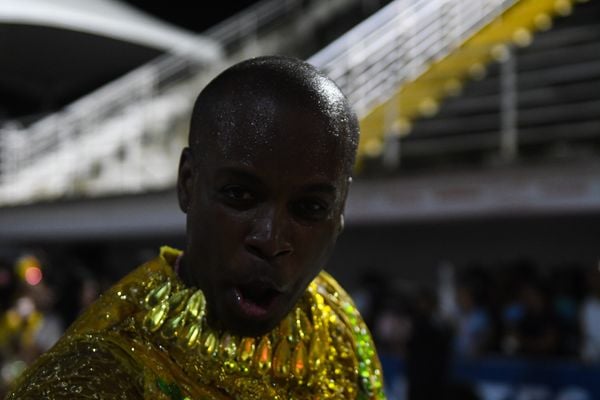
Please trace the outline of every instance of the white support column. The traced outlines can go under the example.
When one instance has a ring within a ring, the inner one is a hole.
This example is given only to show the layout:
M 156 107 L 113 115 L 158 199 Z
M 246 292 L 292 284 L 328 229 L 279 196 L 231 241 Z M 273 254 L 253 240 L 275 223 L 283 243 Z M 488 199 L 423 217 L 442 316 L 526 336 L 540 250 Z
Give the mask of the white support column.
M 385 168 L 388 172 L 397 170 L 400 166 L 401 157 L 400 148 L 400 133 L 397 126 L 398 125 L 397 121 L 399 117 L 399 113 L 398 96 L 393 96 L 391 101 L 387 104 L 384 124 L 385 126 L 385 133 L 383 142 L 382 161 Z
M 517 65 L 515 52 L 513 48 L 509 47 L 507 58 L 501 63 L 500 80 L 500 116 L 501 120 L 500 143 L 500 151 L 502 160 L 510 162 L 514 161 L 518 155 L 518 98 L 517 75 Z

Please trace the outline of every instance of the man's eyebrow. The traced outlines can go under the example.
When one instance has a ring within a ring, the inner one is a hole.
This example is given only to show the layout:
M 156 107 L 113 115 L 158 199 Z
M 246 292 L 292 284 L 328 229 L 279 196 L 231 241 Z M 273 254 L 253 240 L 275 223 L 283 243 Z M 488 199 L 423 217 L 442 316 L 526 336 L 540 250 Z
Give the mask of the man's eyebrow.
M 311 183 L 313 184 L 308 184 L 301 187 L 301 190 L 304 192 L 316 193 L 317 192 L 330 194 L 334 195 L 338 192 L 336 186 L 330 183 Z
M 265 185 L 263 181 L 253 173 L 249 172 L 242 168 L 236 167 L 224 167 L 217 170 L 216 175 L 219 176 L 228 176 L 249 182 L 261 185 Z M 337 193 L 337 188 L 334 184 L 327 182 L 317 182 L 315 183 L 309 183 L 300 187 L 300 191 L 306 193 L 322 193 L 336 195 Z
M 222 167 L 217 170 L 215 174 L 222 175 L 230 175 L 244 179 L 249 180 L 253 180 L 257 181 L 261 180 L 257 176 L 252 173 L 247 171 L 242 168 L 236 167 Z

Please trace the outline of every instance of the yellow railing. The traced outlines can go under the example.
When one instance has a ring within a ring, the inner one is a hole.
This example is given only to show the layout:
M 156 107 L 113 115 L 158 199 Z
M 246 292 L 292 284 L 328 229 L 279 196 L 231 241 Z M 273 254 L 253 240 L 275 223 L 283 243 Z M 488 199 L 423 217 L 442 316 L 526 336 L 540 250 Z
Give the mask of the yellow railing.
M 526 46 L 531 42 L 533 33 L 539 30 L 546 30 L 551 27 L 553 17 L 557 15 L 565 16 L 571 13 L 575 0 L 520 0 L 513 5 L 492 21 L 484 26 L 455 50 L 443 58 L 434 62 L 419 76 L 402 84 L 389 99 L 377 105 L 360 119 L 361 139 L 359 146 L 359 158 L 379 155 L 382 151 L 386 135 L 404 136 L 410 133 L 411 123 L 415 118 L 435 114 L 441 101 L 447 96 L 458 93 L 465 80 L 471 78 L 485 75 L 485 65 L 494 60 L 501 60 L 508 55 L 508 45 Z

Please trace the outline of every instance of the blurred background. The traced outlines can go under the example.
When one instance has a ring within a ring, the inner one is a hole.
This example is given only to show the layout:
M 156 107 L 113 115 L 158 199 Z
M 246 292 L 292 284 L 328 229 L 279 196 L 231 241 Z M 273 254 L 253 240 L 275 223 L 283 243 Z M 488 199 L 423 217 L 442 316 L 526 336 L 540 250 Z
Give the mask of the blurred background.
M 217 72 L 242 59 L 269 53 L 302 57 L 333 78 L 351 100 L 360 118 L 362 134 L 355 176 L 346 211 L 346 229 L 327 268 L 353 296 L 375 338 L 384 368 L 389 399 L 580 400 L 600 399 L 600 115 L 600 5 L 597 0 L 300 0 L 224 1 L 192 11 L 187 2 L 152 3 L 140 0 L 3 0 L 0 11 L 0 396 L 26 365 L 51 346 L 82 309 L 127 272 L 156 255 L 160 244 L 183 247 L 184 215 L 178 210 L 174 188 L 179 154 L 186 140 L 190 110 L 196 94 Z

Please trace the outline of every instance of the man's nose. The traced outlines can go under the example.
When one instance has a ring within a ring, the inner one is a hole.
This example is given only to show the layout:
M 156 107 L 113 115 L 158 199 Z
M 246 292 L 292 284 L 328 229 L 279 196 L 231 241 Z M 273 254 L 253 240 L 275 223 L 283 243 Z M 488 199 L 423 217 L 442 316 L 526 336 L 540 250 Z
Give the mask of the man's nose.
M 269 260 L 292 253 L 293 249 L 289 239 L 288 230 L 288 222 L 284 211 L 273 208 L 267 208 L 258 215 L 254 222 L 251 230 L 245 240 L 245 245 L 247 250 L 261 258 Z

